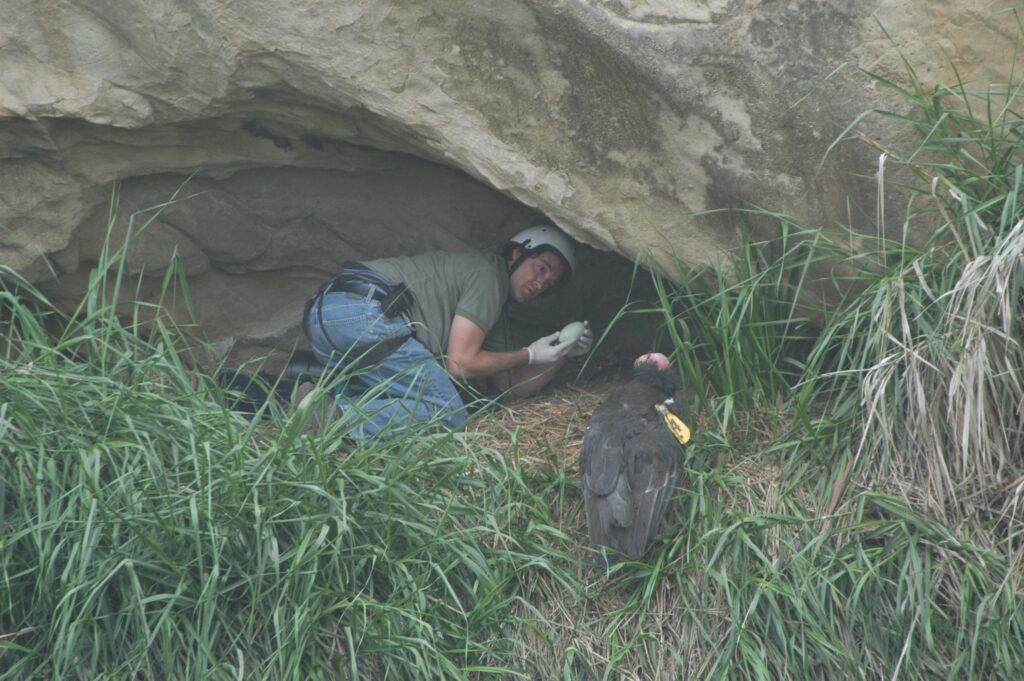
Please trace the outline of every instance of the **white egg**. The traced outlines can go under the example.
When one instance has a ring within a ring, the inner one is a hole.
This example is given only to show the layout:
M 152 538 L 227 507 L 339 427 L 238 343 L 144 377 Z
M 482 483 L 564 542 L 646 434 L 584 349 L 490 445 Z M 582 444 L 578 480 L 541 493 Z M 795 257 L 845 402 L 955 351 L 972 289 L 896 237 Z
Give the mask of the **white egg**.
M 585 326 L 583 322 L 576 321 L 568 324 L 559 332 L 558 340 L 558 344 L 571 343 L 576 341 L 585 333 Z

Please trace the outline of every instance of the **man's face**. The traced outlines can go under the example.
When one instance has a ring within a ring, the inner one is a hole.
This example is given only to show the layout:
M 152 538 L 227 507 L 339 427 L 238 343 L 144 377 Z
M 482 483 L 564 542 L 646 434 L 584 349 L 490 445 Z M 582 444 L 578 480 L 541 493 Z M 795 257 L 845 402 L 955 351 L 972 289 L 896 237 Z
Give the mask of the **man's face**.
M 564 272 L 564 267 L 560 257 L 549 251 L 545 251 L 538 254 L 529 256 L 513 271 L 510 277 L 510 296 L 518 302 L 530 301 L 559 282 Z M 522 254 L 518 248 L 513 251 L 512 259 L 513 263 Z

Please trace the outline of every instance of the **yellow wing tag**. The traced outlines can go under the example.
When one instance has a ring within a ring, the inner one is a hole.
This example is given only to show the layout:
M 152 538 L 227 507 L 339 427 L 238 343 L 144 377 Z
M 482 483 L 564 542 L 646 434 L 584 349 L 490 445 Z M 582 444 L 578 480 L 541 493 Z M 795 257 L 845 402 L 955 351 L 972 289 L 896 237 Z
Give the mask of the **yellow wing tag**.
M 687 425 L 677 416 L 673 413 L 663 404 L 656 404 L 656 408 L 663 418 L 666 425 L 681 445 L 687 444 L 691 436 L 691 432 Z

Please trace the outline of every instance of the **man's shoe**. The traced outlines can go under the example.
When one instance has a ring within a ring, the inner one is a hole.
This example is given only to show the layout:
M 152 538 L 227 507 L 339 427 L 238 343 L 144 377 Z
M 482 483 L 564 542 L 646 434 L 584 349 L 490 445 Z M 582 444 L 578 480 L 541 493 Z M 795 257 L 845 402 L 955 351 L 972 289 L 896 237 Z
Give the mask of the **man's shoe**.
M 235 369 L 226 368 L 219 371 L 216 377 L 217 385 L 224 390 L 224 396 L 228 409 L 241 413 L 248 419 L 252 420 L 257 412 L 269 401 L 280 398 L 279 392 L 287 388 L 276 376 L 262 371 L 251 374 Z
M 303 433 L 314 433 L 325 427 L 341 415 L 341 411 L 331 394 L 327 393 L 326 398 L 318 398 L 310 407 L 310 411 L 302 430 Z M 314 382 L 304 381 L 297 386 L 294 392 L 292 400 L 293 411 L 297 411 L 302 402 L 311 394 L 315 387 Z

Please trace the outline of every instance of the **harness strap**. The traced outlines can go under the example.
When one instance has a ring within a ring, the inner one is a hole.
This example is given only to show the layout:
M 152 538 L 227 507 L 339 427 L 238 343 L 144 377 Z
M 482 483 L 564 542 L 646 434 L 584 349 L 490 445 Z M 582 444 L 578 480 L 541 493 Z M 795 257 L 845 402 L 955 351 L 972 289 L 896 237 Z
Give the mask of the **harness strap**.
M 343 356 L 351 356 L 356 359 L 345 367 L 353 371 L 360 371 L 368 367 L 378 364 L 397 350 L 412 336 L 412 332 L 376 343 L 369 343 L 350 348 Z
M 307 301 L 303 316 L 303 331 L 309 336 L 309 314 L 315 304 L 318 322 L 323 331 L 323 298 L 332 291 L 349 292 L 364 296 L 369 295 L 381 304 L 382 314 L 391 319 L 405 312 L 412 305 L 412 295 L 403 284 L 394 286 L 382 275 L 354 261 L 346 261 L 338 275 L 324 283 L 313 298 Z M 324 335 L 334 352 L 340 354 L 342 363 L 349 356 L 355 359 L 346 366 L 355 372 L 378 363 L 396 351 L 405 341 L 413 336 L 412 332 L 379 342 L 363 344 L 345 349 L 336 347 L 324 330 Z

